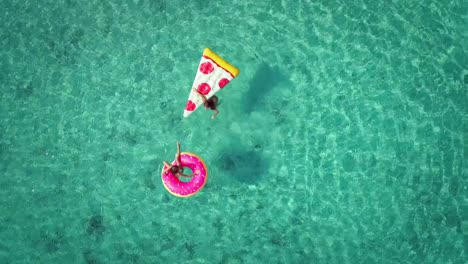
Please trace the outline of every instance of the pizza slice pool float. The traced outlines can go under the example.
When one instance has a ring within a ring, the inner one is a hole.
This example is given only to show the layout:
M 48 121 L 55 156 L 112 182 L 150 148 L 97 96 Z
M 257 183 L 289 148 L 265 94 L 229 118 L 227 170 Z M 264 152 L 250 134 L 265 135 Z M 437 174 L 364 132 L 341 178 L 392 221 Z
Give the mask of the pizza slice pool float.
M 193 83 L 192 87 L 209 99 L 219 91 L 226 87 L 229 82 L 239 74 L 239 69 L 232 65 L 208 48 L 205 48 Z M 203 100 L 200 95 L 191 89 L 184 113 L 184 117 L 188 117 L 192 113 L 201 105 L 203 105 Z

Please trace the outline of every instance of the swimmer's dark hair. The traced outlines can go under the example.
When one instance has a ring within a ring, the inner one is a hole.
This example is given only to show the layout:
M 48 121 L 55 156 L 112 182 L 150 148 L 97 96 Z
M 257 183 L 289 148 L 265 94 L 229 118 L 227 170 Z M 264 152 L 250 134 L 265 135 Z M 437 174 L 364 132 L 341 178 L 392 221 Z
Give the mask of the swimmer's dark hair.
M 176 165 L 175 165 L 170 168 L 172 169 L 170 169 L 173 174 L 177 174 L 179 171 L 179 167 Z

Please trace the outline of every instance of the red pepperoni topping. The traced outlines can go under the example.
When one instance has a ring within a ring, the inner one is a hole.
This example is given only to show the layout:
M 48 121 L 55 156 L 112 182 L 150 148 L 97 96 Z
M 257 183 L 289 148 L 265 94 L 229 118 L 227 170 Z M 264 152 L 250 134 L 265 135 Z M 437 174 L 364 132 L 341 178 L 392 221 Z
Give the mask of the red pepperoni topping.
M 226 78 L 222 78 L 219 82 L 218 84 L 221 89 L 225 87 L 223 86 L 226 86 L 230 81 Z
M 186 105 L 185 110 L 190 111 L 194 111 L 196 107 L 195 103 L 193 101 L 189 100 L 188 101 Z
M 204 74 L 209 74 L 214 71 L 214 66 L 209 62 L 205 62 L 201 64 L 199 70 Z
M 211 91 L 211 88 L 209 84 L 205 83 L 200 83 L 202 84 L 199 84 L 197 89 L 201 94 L 206 95 Z

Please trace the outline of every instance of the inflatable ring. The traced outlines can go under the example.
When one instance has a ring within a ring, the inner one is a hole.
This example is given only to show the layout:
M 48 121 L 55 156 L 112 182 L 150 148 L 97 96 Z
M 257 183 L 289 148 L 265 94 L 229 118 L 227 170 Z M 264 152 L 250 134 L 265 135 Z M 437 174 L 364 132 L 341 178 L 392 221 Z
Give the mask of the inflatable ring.
M 200 191 L 204 186 L 207 180 L 208 176 L 208 171 L 206 166 L 204 162 L 200 157 L 195 154 L 187 152 L 181 152 L 180 159 L 182 167 L 187 167 L 191 169 L 193 173 L 193 177 L 187 182 L 182 181 L 175 175 L 170 171 L 164 174 L 164 170 L 167 168 L 164 164 L 161 174 L 163 184 L 168 191 L 172 194 L 179 197 L 188 197 L 193 195 Z M 172 163 L 172 165 L 177 165 L 175 159 Z

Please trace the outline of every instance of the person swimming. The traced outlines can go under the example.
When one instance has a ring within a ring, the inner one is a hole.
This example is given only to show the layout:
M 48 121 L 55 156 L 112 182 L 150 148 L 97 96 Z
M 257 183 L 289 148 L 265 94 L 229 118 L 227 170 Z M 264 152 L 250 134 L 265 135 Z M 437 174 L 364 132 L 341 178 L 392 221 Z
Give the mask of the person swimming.
M 168 161 L 163 161 L 163 164 L 167 167 L 164 171 L 164 174 L 168 173 L 170 170 L 172 174 L 176 176 L 180 176 L 189 178 L 193 176 L 193 172 L 192 174 L 184 174 L 183 171 L 184 169 L 181 163 L 180 156 L 180 144 L 181 143 L 177 142 L 177 152 L 175 156 L 176 165 L 173 165 L 167 162 Z
M 208 99 L 201 93 L 195 88 L 192 89 L 197 92 L 201 97 L 204 103 L 205 110 L 206 109 L 210 109 L 216 112 L 212 115 L 211 119 L 215 119 L 215 118 L 219 113 L 219 109 L 218 111 L 217 106 L 219 106 L 219 100 L 217 96 L 215 95 L 214 95 L 209 99 Z

